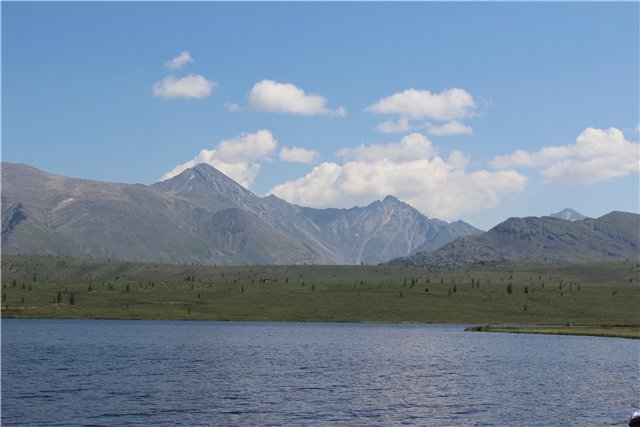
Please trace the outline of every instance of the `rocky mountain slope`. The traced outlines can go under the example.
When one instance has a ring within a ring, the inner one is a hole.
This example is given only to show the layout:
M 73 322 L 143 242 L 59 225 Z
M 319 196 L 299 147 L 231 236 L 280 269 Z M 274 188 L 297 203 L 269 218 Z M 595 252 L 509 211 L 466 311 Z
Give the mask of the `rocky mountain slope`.
M 291 204 L 274 196 L 260 198 L 209 165 L 201 164 L 165 181 L 152 185 L 108 183 L 56 176 L 25 165 L 2 163 L 2 252 L 8 254 L 33 254 L 176 263 L 225 264 L 291 264 L 314 263 L 342 264 L 379 263 L 398 256 L 406 256 L 423 249 L 435 249 L 460 236 L 479 234 L 479 230 L 461 221 L 450 223 L 426 217 L 410 206 L 390 196 L 367 206 L 348 209 L 310 209 Z
M 394 259 L 389 263 L 417 265 L 458 265 L 482 262 L 514 260 L 525 260 L 541 262 L 560 263 L 621 260 L 630 259 L 637 263 L 640 253 L 640 215 L 622 212 L 612 212 L 597 219 L 587 219 L 580 221 L 568 221 L 560 218 L 542 217 L 511 218 L 499 224 L 485 233 L 475 236 L 461 237 L 432 252 L 419 252 L 412 256 Z

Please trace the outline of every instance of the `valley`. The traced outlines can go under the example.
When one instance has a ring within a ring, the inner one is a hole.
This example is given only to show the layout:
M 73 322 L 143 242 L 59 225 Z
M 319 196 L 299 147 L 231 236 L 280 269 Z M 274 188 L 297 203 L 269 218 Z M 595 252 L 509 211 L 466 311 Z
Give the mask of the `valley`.
M 363 207 L 315 209 L 294 205 L 274 196 L 258 197 L 208 164 L 200 164 L 168 180 L 151 185 L 106 183 L 52 175 L 29 166 L 2 163 L 2 317 L 114 319 L 237 320 L 304 322 L 404 322 L 494 325 L 477 329 L 496 331 L 495 325 L 546 325 L 561 325 L 570 332 L 603 334 L 602 327 L 615 336 L 640 336 L 640 266 L 638 262 L 640 215 L 616 211 L 598 218 L 587 218 L 569 209 L 543 217 L 508 218 L 485 233 L 462 221 L 448 222 L 430 218 L 391 195 Z

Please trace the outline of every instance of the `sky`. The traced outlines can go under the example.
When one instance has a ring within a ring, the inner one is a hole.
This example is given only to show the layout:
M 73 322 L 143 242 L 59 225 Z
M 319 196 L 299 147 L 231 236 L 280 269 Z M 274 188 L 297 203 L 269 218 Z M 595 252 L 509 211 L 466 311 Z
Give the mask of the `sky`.
M 512 216 L 543 216 L 568 207 L 594 218 L 615 210 L 639 212 L 640 34 L 640 2 L 509 3 L 505 2 L 351 2 L 189 2 L 2 2 L 2 161 L 28 164 L 54 174 L 113 182 L 152 184 L 202 162 L 211 164 L 259 196 L 274 194 L 292 203 L 319 208 L 364 206 L 391 193 L 430 217 L 451 221 L 461 219 L 485 230 Z

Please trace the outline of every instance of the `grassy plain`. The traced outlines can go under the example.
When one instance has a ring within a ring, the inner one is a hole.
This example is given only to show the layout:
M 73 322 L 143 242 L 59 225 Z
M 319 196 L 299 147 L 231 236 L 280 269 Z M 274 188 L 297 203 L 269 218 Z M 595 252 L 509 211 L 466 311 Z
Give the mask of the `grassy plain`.
M 4 255 L 2 259 L 2 317 L 227 320 L 371 322 L 423 322 L 430 323 L 606 326 L 625 325 L 640 332 L 640 267 L 634 262 L 598 263 L 563 265 L 524 263 L 494 263 L 454 269 L 394 266 L 197 266 Z

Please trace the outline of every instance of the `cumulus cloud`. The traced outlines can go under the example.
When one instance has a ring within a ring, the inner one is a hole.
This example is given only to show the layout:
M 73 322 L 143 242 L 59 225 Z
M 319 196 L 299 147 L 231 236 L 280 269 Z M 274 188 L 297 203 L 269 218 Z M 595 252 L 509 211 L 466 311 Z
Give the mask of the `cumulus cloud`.
M 437 155 L 427 138 L 419 134 L 412 134 L 395 144 L 362 146 L 352 149 L 341 150 L 338 154 L 347 160 L 342 164 L 331 162 L 321 163 L 305 176 L 273 187 L 270 192 L 284 199 L 297 204 L 315 207 L 351 207 L 356 204 L 363 205 L 392 193 L 429 216 L 450 220 L 459 218 L 461 214 L 497 205 L 501 196 L 525 190 L 527 178 L 513 170 L 488 171 L 482 170 L 470 172 L 466 170 L 468 159 L 461 152 L 453 151 L 446 161 Z
M 469 163 L 469 158 L 461 152 L 457 150 L 453 150 L 448 157 L 447 162 L 452 168 L 457 169 L 464 170 Z
M 165 65 L 167 68 L 172 69 L 179 70 L 183 68 L 186 64 L 190 62 L 194 62 L 189 52 L 187 51 L 183 51 L 177 56 L 171 60 L 166 62 Z
M 430 91 L 411 88 L 391 95 L 365 108 L 365 112 L 370 112 L 389 115 L 399 115 L 398 121 L 390 120 L 381 123 L 376 126 L 376 130 L 383 133 L 400 133 L 409 132 L 413 127 L 411 121 L 422 120 L 426 119 L 440 121 L 448 121 L 441 125 L 426 124 L 418 127 L 426 127 L 428 133 L 432 135 L 471 134 L 473 130 L 458 120 L 475 115 L 476 104 L 472 96 L 463 89 L 457 88 L 445 90 L 439 93 L 431 93 Z
M 238 111 L 244 109 L 259 111 L 263 111 L 286 114 L 294 114 L 307 116 L 318 115 L 346 116 L 346 111 L 344 107 L 339 107 L 333 110 L 327 107 L 327 101 L 323 96 L 315 94 L 306 94 L 301 88 L 289 83 L 281 83 L 271 80 L 262 80 L 254 85 L 247 96 L 248 100 L 248 105 L 244 108 L 234 103 L 228 103 L 224 106 L 230 111 Z
M 233 112 L 240 111 L 241 109 L 240 105 L 236 103 L 225 103 L 224 106 L 226 110 Z
M 284 146 L 280 151 L 279 156 L 281 160 L 290 162 L 299 163 L 312 163 L 316 161 L 320 154 L 316 151 L 310 150 L 304 148 L 296 147 L 289 148 Z
M 275 149 L 277 145 L 277 141 L 269 130 L 262 129 L 254 133 L 244 133 L 234 138 L 223 140 L 217 145 L 217 154 L 218 158 L 226 162 L 235 163 L 247 161 L 253 162 L 261 160 L 268 160 L 270 155 Z
M 155 96 L 168 99 L 183 98 L 190 98 L 201 99 L 210 95 L 215 87 L 215 82 L 209 81 L 203 76 L 195 74 L 190 75 L 179 79 L 172 75 L 167 76 L 162 80 L 153 84 L 153 92 Z
M 355 160 L 368 162 L 386 159 L 396 161 L 403 161 L 424 158 L 434 155 L 436 151 L 430 140 L 420 133 L 413 133 L 402 138 L 399 143 L 366 145 L 362 144 L 355 148 L 340 149 L 336 154 L 348 160 Z
M 376 130 L 382 133 L 388 133 L 386 134 L 395 133 L 403 133 L 409 131 L 411 127 L 408 120 L 405 118 L 401 118 L 397 121 L 390 120 L 381 123 L 376 126 Z
M 545 182 L 568 185 L 587 184 L 602 181 L 640 171 L 640 144 L 626 140 L 620 129 L 612 128 L 605 130 L 587 127 L 578 137 L 575 144 L 559 146 L 549 146 L 534 152 L 519 150 L 509 155 L 496 156 L 492 161 L 494 168 L 499 169 L 515 167 L 540 168 L 542 177 Z
M 412 88 L 392 95 L 382 99 L 366 108 L 365 111 L 389 115 L 396 114 L 406 118 L 421 119 L 429 119 L 441 121 L 460 119 L 472 115 L 476 106 L 472 96 L 463 89 L 457 88 L 446 90 L 438 94 L 434 94 L 427 90 L 420 90 Z
M 271 155 L 276 148 L 277 142 L 269 130 L 260 130 L 254 133 L 243 133 L 233 138 L 220 141 L 214 149 L 203 149 L 192 159 L 175 167 L 163 175 L 159 181 L 163 181 L 169 179 L 198 164 L 206 163 L 216 168 L 246 188 L 252 184 L 260 170 L 260 161 L 269 161 Z
M 429 125 L 427 128 L 427 133 L 439 136 L 446 135 L 473 134 L 473 129 L 470 127 L 456 120 L 454 120 L 439 126 Z

